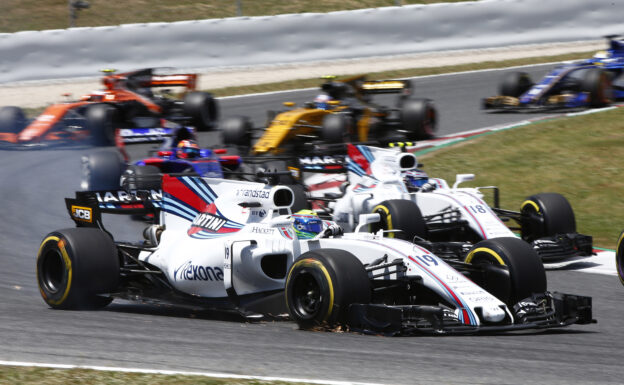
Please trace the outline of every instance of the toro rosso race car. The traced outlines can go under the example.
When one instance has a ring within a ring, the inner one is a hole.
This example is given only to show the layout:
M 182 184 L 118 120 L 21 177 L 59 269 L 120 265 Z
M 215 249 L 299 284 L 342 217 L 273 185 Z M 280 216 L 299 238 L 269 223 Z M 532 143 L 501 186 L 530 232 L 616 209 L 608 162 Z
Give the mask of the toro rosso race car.
M 475 188 L 460 188 L 458 184 L 475 179 L 473 174 L 459 174 L 455 183 L 451 187 L 443 179 L 429 178 L 425 172 L 417 168 L 418 164 L 414 155 L 397 149 L 384 149 L 361 145 L 347 144 L 347 156 L 331 156 L 317 157 L 317 161 L 311 161 L 309 157 L 300 158 L 300 172 L 313 173 L 341 172 L 335 165 L 343 164 L 349 179 L 331 177 L 315 183 L 313 179 L 307 179 L 308 190 L 317 190 L 321 187 L 338 187 L 338 192 L 334 191 L 321 195 L 312 191 L 313 199 L 321 199 L 325 201 L 320 212 L 327 214 L 348 232 L 358 226 L 357 219 L 361 213 L 379 213 L 382 219 L 378 224 L 372 225 L 372 229 L 402 230 L 388 233 L 388 237 L 396 237 L 408 240 L 457 241 L 473 243 L 504 237 L 516 237 L 512 230 L 519 230 L 522 239 L 528 242 L 544 262 L 593 255 L 592 237 L 577 233 L 574 212 L 568 201 L 558 193 L 543 193 L 530 196 L 522 203 L 519 213 L 499 208 L 499 190 L 494 186 Z M 490 207 L 484 200 L 483 190 L 487 189 L 494 190 L 494 207 Z M 505 223 L 512 221 L 517 223 L 517 227 L 508 227 Z
M 371 233 L 358 231 L 344 235 L 336 224 L 315 221 L 309 214 L 290 214 L 293 192 L 288 187 L 249 182 L 186 176 L 164 175 L 162 207 L 159 224 L 146 227 L 143 240 L 135 242 L 115 241 L 102 225 L 101 213 L 117 210 L 101 209 L 90 192 L 78 192 L 75 199 L 66 199 L 67 209 L 78 227 L 50 232 L 42 241 L 37 258 L 37 280 L 43 300 L 54 309 L 101 308 L 117 298 L 236 310 L 247 316 L 285 312 L 304 329 L 343 326 L 354 331 L 389 334 L 434 333 L 466 333 L 555 327 L 593 322 L 591 298 L 547 291 L 546 276 L 541 260 L 530 246 L 517 238 L 499 238 L 477 244 L 464 258 L 436 255 L 424 247 L 399 239 L 384 238 L 384 232 Z M 360 216 L 360 222 L 366 226 L 380 219 L 378 213 Z M 309 235 L 301 239 L 296 235 L 305 230 Z
M 624 68 L 624 40 L 619 40 L 617 35 L 607 36 L 609 47 L 606 51 L 598 52 L 593 58 L 561 65 L 555 68 L 540 81 L 534 85 L 528 74 L 521 72 L 512 72 L 506 75 L 499 87 L 500 95 L 483 99 L 483 105 L 484 109 L 505 110 L 563 108 L 600 107 L 610 104 L 615 99 L 624 99 L 624 80 L 622 76 Z
M 90 191 L 117 190 L 122 186 L 133 190 L 138 189 L 160 189 L 161 173 L 180 173 L 217 178 L 224 178 L 224 170 L 229 171 L 237 170 L 241 163 L 240 155 L 227 155 L 225 150 L 200 148 L 195 139 L 194 130 L 180 125 L 172 134 L 165 137 L 165 141 L 159 150 L 152 152 L 151 156 L 131 163 L 123 147 L 119 150 L 103 150 L 91 153 L 82 157 L 82 172 L 81 189 Z
M 378 141 L 384 143 L 401 140 L 431 139 L 436 129 L 437 113 L 431 100 L 411 98 L 412 89 L 410 80 L 395 80 L 367 81 L 363 75 L 341 81 L 329 80 L 321 85 L 322 95 L 298 108 L 291 102 L 283 103 L 288 107 L 294 107 L 285 111 L 269 112 L 269 122 L 266 129 L 254 129 L 249 119 L 245 117 L 236 117 L 225 120 L 222 125 L 223 140 L 226 145 L 251 147 L 251 155 L 276 155 L 284 153 L 298 153 L 305 144 L 311 141 L 321 141 L 327 143 L 341 143 L 347 141 Z M 399 97 L 395 108 L 381 106 L 372 102 L 372 95 L 398 93 Z M 253 130 L 263 130 L 262 136 L 251 146 Z
M 0 143 L 7 145 L 23 145 L 32 147 L 37 145 L 85 143 L 97 146 L 115 145 L 117 132 L 123 142 L 149 141 L 154 139 L 161 140 L 162 136 L 170 133 L 170 128 L 161 120 L 168 120 L 192 125 L 198 130 L 209 130 L 215 126 L 218 115 L 217 104 L 209 93 L 195 91 L 197 80 L 197 74 L 180 74 L 158 75 L 154 73 L 154 69 L 149 68 L 132 72 L 117 74 L 112 70 L 107 70 L 108 74 L 101 79 L 104 89 L 82 96 L 80 100 L 54 104 L 48 107 L 35 120 L 29 121 L 20 107 L 10 106 L 0 108 Z M 184 97 L 182 101 L 171 97 L 169 87 L 183 87 Z M 168 88 L 161 93 L 154 93 L 155 88 Z

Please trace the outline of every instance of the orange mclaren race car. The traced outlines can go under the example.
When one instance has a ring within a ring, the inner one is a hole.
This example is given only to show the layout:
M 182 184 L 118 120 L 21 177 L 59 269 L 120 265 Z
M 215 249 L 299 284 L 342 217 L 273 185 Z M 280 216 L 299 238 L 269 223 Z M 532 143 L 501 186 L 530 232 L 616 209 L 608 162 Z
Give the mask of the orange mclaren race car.
M 36 119 L 29 121 L 20 107 L 10 106 L 0 108 L 0 143 L 12 145 L 38 146 L 42 145 L 74 143 L 84 143 L 100 146 L 114 145 L 117 133 L 123 142 L 132 142 L 158 140 L 169 134 L 170 129 L 161 120 L 167 120 L 194 126 L 198 130 L 209 130 L 215 127 L 218 116 L 218 110 L 216 102 L 210 93 L 196 91 L 197 74 L 179 74 L 157 75 L 154 69 L 149 68 L 136 71 L 116 74 L 114 70 L 104 70 L 107 74 L 102 79 L 103 89 L 83 96 L 77 101 L 54 104 L 48 107 Z M 183 100 L 172 97 L 169 87 L 183 87 Z M 154 92 L 156 88 L 164 88 L 159 94 Z
M 249 146 L 251 155 L 277 155 L 289 153 L 299 153 L 302 145 L 315 141 L 326 143 L 357 142 L 372 141 L 382 143 L 398 141 L 427 139 L 432 137 L 436 128 L 437 113 L 431 100 L 410 97 L 412 89 L 410 80 L 394 80 L 366 81 L 365 74 L 340 81 L 335 80 L 331 77 L 321 85 L 322 94 L 313 101 L 305 103 L 302 107 L 294 108 L 294 103 L 285 101 L 284 105 L 292 108 L 285 111 L 269 112 L 269 122 L 266 129 L 253 128 L 249 119 L 245 117 L 236 117 L 225 120 L 222 125 L 223 138 L 225 145 Z M 386 107 L 373 103 L 372 94 L 400 94 L 395 107 Z M 253 130 L 264 130 L 262 135 L 251 147 Z

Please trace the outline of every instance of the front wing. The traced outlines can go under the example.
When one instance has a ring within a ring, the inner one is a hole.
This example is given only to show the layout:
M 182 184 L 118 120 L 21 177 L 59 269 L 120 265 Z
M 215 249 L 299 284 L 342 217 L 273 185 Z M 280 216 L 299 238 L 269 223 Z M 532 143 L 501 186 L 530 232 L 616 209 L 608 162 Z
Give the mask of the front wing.
M 555 292 L 548 292 L 540 294 L 536 294 L 519 302 L 512 310 L 515 320 L 502 325 L 494 324 L 485 324 L 477 326 L 468 326 L 461 323 L 450 309 L 439 306 L 428 306 L 414 305 L 392 306 L 380 304 L 354 304 L 349 307 L 348 324 L 349 330 L 369 334 L 398 335 L 430 334 L 434 335 L 496 333 L 532 329 L 560 328 L 574 324 L 584 324 L 597 323 L 592 317 L 592 301 L 591 297 L 566 294 Z

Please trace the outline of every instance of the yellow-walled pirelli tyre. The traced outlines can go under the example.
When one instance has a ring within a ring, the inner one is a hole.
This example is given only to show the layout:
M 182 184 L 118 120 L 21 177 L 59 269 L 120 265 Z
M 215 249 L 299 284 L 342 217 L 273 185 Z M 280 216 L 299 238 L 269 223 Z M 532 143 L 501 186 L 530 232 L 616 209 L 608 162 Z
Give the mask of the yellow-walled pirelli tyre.
M 360 261 L 352 254 L 346 251 L 335 249 L 321 249 L 303 253 L 293 264 L 290 268 L 287 276 L 285 294 L 287 307 L 291 318 L 298 324 L 301 329 L 311 329 L 317 327 L 332 327 L 345 323 L 347 318 L 349 305 L 356 303 L 368 304 L 371 299 L 371 287 L 368 275 Z
M 521 233 L 522 239 L 530 242 L 543 237 L 576 232 L 576 226 L 574 213 L 570 204 L 566 198 L 557 193 L 539 193 L 531 196 L 525 199 L 521 206 L 520 210 L 522 215 L 521 224 Z
M 616 251 L 616 270 L 618 274 L 621 283 L 624 285 L 624 230 L 620 235 L 618 239 Z
M 402 230 L 395 232 L 389 232 L 384 235 L 387 237 L 412 241 L 415 236 L 422 238 L 427 238 L 427 228 L 421 212 L 417 205 L 412 201 L 396 199 L 384 201 L 373 208 L 372 212 L 380 214 L 380 222 L 371 224 L 369 228 L 371 232 L 376 232 L 381 229 L 386 230 Z
M 482 241 L 473 246 L 465 258 L 465 262 L 482 267 L 484 272 L 483 276 L 475 276 L 475 282 L 502 301 L 511 306 L 534 293 L 544 293 L 547 289 L 547 284 L 545 271 L 542 261 L 530 244 L 518 238 L 511 237 L 495 238 Z
M 99 229 L 91 228 L 72 228 L 53 232 L 47 235 L 42 242 L 37 255 L 37 279 L 40 292 L 45 302 L 54 309 L 90 309 L 103 307 L 112 302 L 111 298 L 98 295 L 112 292 L 117 288 L 119 281 L 119 261 L 116 248 L 111 237 Z

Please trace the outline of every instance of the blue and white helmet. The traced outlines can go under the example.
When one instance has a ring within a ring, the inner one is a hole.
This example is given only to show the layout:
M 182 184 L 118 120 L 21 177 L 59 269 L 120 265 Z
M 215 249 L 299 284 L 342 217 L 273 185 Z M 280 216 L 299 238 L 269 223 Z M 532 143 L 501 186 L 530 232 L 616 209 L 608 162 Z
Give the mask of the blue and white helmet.
M 404 180 L 408 188 L 414 188 L 419 189 L 428 182 L 429 179 L 427 174 L 424 170 L 415 169 L 404 172 Z

